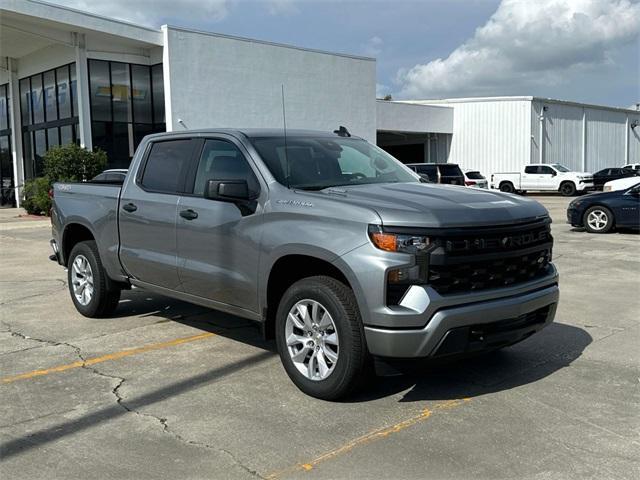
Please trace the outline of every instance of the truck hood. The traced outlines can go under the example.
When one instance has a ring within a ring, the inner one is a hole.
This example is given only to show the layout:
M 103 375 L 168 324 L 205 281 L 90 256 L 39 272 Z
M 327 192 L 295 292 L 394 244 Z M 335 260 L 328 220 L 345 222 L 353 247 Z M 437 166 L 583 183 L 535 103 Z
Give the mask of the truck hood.
M 332 197 L 345 204 L 352 204 L 373 209 L 381 218 L 383 225 L 392 226 L 405 226 L 427 228 L 460 227 L 510 224 L 524 222 L 548 216 L 547 210 L 536 201 L 520 196 L 491 191 L 458 186 L 415 183 L 401 183 L 397 184 L 374 184 L 329 188 L 316 193 L 325 197 Z

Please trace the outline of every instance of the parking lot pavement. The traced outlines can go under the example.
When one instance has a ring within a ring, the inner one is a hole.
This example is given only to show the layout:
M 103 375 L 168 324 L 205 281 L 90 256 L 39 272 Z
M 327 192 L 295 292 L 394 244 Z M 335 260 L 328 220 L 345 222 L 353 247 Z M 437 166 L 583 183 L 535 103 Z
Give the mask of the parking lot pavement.
M 87 319 L 76 313 L 68 296 L 65 271 L 48 260 L 50 231 L 39 224 L 28 228 L 0 229 L 2 276 L 0 280 L 0 477 L 4 479 L 61 478 L 183 478 L 304 478 L 313 479 L 358 478 L 418 479 L 429 478 L 640 478 L 640 348 L 640 235 L 629 233 L 593 235 L 574 230 L 564 222 L 568 198 L 537 196 L 553 216 L 554 258 L 561 274 L 561 301 L 555 324 L 522 343 L 483 358 L 442 366 L 418 365 L 402 374 L 392 366 L 378 365 L 381 376 L 371 388 L 341 404 L 319 401 L 301 394 L 286 377 L 271 342 L 262 342 L 257 327 L 246 321 L 137 290 L 125 292 L 114 319 Z

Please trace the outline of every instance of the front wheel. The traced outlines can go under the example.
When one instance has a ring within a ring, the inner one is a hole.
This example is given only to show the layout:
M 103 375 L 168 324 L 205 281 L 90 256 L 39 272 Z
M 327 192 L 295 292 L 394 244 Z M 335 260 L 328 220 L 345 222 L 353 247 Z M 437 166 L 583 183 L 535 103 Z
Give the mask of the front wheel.
M 352 290 L 334 278 L 323 276 L 317 276 L 303 279 L 295 283 L 286 291 L 281 300 L 276 317 L 276 339 L 278 351 L 285 370 L 295 385 L 303 392 L 314 397 L 326 400 L 336 400 L 352 392 L 371 371 L 371 362 L 367 349 L 359 310 Z
M 585 213 L 583 223 L 586 230 L 591 233 L 607 233 L 613 228 L 614 218 L 612 212 L 607 208 L 599 206 L 595 206 L 588 209 Z
M 70 254 L 68 262 L 68 285 L 72 300 L 78 312 L 87 317 L 93 318 L 104 317 L 112 314 L 119 302 L 121 290 L 113 285 L 109 279 L 101 262 L 95 241 L 84 241 L 75 245 Z
M 576 192 L 576 187 L 574 183 L 572 182 L 565 182 L 560 185 L 560 193 L 564 196 L 574 196 Z

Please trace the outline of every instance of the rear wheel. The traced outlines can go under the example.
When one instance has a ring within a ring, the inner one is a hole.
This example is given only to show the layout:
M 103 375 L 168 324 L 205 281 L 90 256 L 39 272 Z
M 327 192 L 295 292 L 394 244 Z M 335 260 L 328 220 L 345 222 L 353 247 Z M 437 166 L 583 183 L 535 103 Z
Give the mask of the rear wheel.
M 73 247 L 68 260 L 68 285 L 72 300 L 78 312 L 87 317 L 94 318 L 107 316 L 113 313 L 119 302 L 121 289 L 115 287 L 108 277 L 100 259 L 95 241 L 85 241 L 77 244 Z
M 367 378 L 373 366 L 367 349 L 360 315 L 353 292 L 347 286 L 333 278 L 324 276 L 317 276 L 300 280 L 291 286 L 282 297 L 276 317 L 276 342 L 283 366 L 294 384 L 303 392 L 314 397 L 327 400 L 335 400 L 347 395 L 360 385 L 362 380 Z
M 508 193 L 514 193 L 515 191 L 514 185 L 510 182 L 504 182 L 500 184 L 499 188 L 501 192 Z
M 576 194 L 576 187 L 574 183 L 572 182 L 563 182 L 560 186 L 559 190 L 562 195 L 565 196 L 572 196 Z
M 586 230 L 591 233 L 607 233 L 612 229 L 614 222 L 614 218 L 612 212 L 605 207 L 597 206 L 590 208 L 584 213 L 583 224 Z

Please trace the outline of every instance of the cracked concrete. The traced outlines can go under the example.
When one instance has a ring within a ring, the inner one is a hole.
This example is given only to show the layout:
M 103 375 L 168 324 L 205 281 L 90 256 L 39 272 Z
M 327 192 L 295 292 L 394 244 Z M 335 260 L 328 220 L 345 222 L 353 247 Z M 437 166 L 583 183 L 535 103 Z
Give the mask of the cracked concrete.
M 145 479 L 172 477 L 190 479 L 219 478 L 267 478 L 271 473 L 305 463 L 374 430 L 400 422 L 439 402 L 468 397 L 473 399 L 459 408 L 443 411 L 414 426 L 336 456 L 312 468 L 289 471 L 289 477 L 412 479 L 426 478 L 637 478 L 640 474 L 640 402 L 638 345 L 640 341 L 640 259 L 637 255 L 639 235 L 619 234 L 595 236 L 573 231 L 564 222 L 565 198 L 538 197 L 551 209 L 556 246 L 554 256 L 561 273 L 561 303 L 555 324 L 523 343 L 493 355 L 448 366 L 380 365 L 385 376 L 367 391 L 343 403 L 320 402 L 300 394 L 285 375 L 271 343 L 261 342 L 258 330 L 245 321 L 136 290 L 125 292 L 114 319 L 86 319 L 76 313 L 66 292 L 65 271 L 48 260 L 48 229 L 22 228 L 0 233 L 4 279 L 0 281 L 0 377 L 71 363 L 210 330 L 216 337 L 0 386 L 0 477 L 5 478 L 84 478 Z

